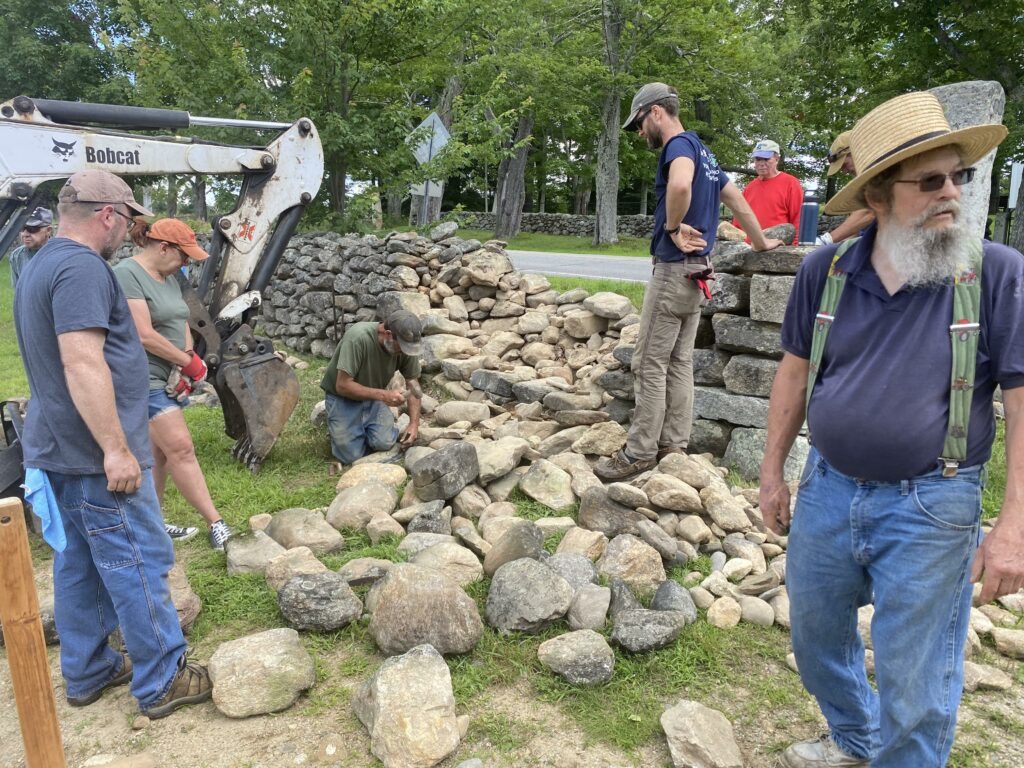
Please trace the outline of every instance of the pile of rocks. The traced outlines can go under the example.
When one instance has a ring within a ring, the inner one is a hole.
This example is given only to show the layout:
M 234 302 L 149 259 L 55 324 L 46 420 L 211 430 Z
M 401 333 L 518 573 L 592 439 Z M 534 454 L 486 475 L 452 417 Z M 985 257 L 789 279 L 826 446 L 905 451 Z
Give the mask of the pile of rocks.
M 589 215 L 550 213 L 534 213 L 526 212 L 522 214 L 521 230 L 525 232 L 586 237 L 593 237 L 595 216 Z M 616 228 L 617 235 L 641 238 L 650 238 L 654 225 L 654 217 L 650 215 L 618 215 Z M 451 219 L 456 220 L 462 227 L 474 229 L 494 231 L 496 224 L 496 214 L 460 211 L 448 215 Z

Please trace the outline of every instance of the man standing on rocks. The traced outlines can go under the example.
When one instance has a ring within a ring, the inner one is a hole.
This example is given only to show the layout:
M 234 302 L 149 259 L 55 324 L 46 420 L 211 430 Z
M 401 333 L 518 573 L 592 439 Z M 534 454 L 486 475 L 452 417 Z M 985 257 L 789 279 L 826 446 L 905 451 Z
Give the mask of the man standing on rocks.
M 803 190 L 797 178 L 778 169 L 780 158 L 780 146 L 773 140 L 763 140 L 757 142 L 752 152 L 752 156 L 756 177 L 744 187 L 743 196 L 754 212 L 760 228 L 766 229 L 781 224 L 792 224 L 797 232 L 792 244 L 796 245 L 799 234 L 799 222 L 803 199 Z M 752 242 L 752 229 L 744 225 L 737 216 L 732 223 L 748 233 L 748 241 Z
M 152 718 L 164 717 L 182 705 L 209 699 L 212 688 L 205 667 L 188 661 L 185 642 L 169 589 L 168 574 L 174 562 L 173 546 L 165 531 L 150 468 L 153 462 L 148 433 L 148 364 L 125 297 L 107 262 L 135 224 L 134 215 L 150 215 L 121 179 L 103 170 L 84 170 L 70 177 L 59 193 L 60 230 L 25 267 L 15 293 L 14 308 L 17 336 L 31 391 L 22 444 L 27 478 L 35 473 L 55 508 L 48 509 L 63 527 L 66 543 L 54 558 L 55 621 L 61 642 L 61 665 L 69 705 L 81 707 L 97 701 L 106 689 L 129 683 L 143 713 Z M 112 649 L 107 637 L 120 626 L 128 654 Z
M 26 220 L 20 233 L 22 244 L 11 252 L 9 257 L 11 272 L 12 287 L 16 288 L 19 277 L 27 264 L 51 237 L 53 233 L 53 215 L 50 209 L 42 207 L 36 207 Z
M 398 442 L 401 449 L 413 445 L 418 434 L 422 397 L 419 381 L 422 328 L 420 319 L 410 311 L 398 310 L 391 313 L 385 322 L 361 322 L 348 328 L 330 361 L 321 383 L 325 396 L 326 411 L 333 455 L 344 464 L 350 464 L 371 452 L 392 450 Z M 408 427 L 400 436 L 389 406 L 398 407 L 407 402 L 404 393 L 386 388 L 397 370 L 401 372 L 408 384 L 408 413 L 410 422 Z
M 969 625 L 973 581 L 982 581 L 981 602 L 1020 590 L 1024 579 L 1024 256 L 966 231 L 960 209 L 961 186 L 974 180 L 973 164 L 996 147 L 1008 131 L 992 124 L 951 131 L 939 101 L 930 93 L 908 93 L 886 102 L 857 122 L 849 144 L 859 174 L 825 206 L 828 213 L 847 213 L 867 206 L 877 220 L 852 247 L 826 246 L 806 257 L 797 275 L 782 328 L 783 357 L 772 390 L 759 500 L 766 525 L 781 535 L 790 525 L 790 491 L 783 479 L 784 462 L 807 414 L 812 446 L 800 483 L 788 541 L 787 575 L 793 647 L 803 684 L 818 700 L 830 733 L 788 747 L 782 761 L 791 768 L 944 766 L 950 753 L 963 683 L 963 653 Z M 995 432 L 992 398 L 996 385 L 1002 387 L 1006 419 L 1007 484 L 998 523 L 980 545 L 981 492 Z M 873 602 L 872 635 L 877 693 L 866 677 L 857 609 Z
M 655 181 L 657 202 L 651 246 L 654 268 L 645 293 L 639 337 L 631 365 L 636 379 L 636 404 L 625 448 L 597 465 L 594 472 L 605 481 L 621 480 L 654 467 L 662 456 L 686 451 L 692 426 L 693 382 L 692 353 L 702 306 L 710 294 L 707 284 L 712 275 L 709 255 L 715 244 L 720 201 L 729 206 L 753 237 L 755 250 L 762 251 L 782 245 L 781 240 L 766 240 L 749 205 L 694 132 L 685 130 L 678 117 L 678 92 L 666 84 L 655 82 L 643 86 L 634 97 L 624 129 L 638 132 L 652 149 L 661 149 Z

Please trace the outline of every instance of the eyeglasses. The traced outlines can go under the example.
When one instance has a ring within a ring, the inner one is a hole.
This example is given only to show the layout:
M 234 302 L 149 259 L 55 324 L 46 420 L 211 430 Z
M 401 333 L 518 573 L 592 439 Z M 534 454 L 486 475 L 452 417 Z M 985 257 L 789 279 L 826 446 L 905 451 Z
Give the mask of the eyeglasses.
M 178 252 L 179 256 L 183 262 L 187 262 L 190 258 L 186 252 L 182 248 L 176 244 L 165 241 L 160 241 L 164 244 L 172 248 Z
M 948 174 L 932 174 L 919 179 L 905 180 L 895 180 L 895 183 L 906 183 L 917 184 L 920 192 L 925 193 L 938 191 L 944 187 L 947 177 L 956 186 L 962 186 L 972 181 L 976 173 L 976 168 L 971 167 L 958 170 Z
M 128 227 L 127 232 L 131 233 L 135 228 L 138 223 L 134 218 L 117 210 L 116 208 L 112 208 L 112 212 L 128 221 Z M 95 213 L 104 210 L 104 207 L 93 209 Z
M 29 226 L 27 225 L 22 228 L 22 231 L 32 234 L 38 233 L 40 230 L 44 229 L 45 225 L 33 226 Z

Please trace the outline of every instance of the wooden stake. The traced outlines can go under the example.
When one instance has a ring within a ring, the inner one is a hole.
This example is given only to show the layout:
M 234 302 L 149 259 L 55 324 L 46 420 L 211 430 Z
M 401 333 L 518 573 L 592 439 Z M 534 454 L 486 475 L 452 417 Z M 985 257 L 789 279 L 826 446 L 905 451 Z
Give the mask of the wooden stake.
M 28 768 L 62 768 L 66 766 L 33 574 L 23 507 L 17 498 L 0 499 L 0 615 Z

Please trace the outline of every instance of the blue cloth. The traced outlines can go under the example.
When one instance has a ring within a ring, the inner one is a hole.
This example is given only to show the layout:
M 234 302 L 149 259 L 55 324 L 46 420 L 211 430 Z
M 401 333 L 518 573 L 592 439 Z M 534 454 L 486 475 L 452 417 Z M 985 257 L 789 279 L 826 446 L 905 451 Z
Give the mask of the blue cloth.
M 342 463 L 349 464 L 371 452 L 385 451 L 394 447 L 399 434 L 391 411 L 383 402 L 374 400 L 360 401 L 352 400 L 325 393 L 325 402 L 332 453 Z
M 874 225 L 836 264 L 849 274 L 824 351 L 821 371 L 808 408 L 808 423 L 813 443 L 837 470 L 854 477 L 893 481 L 923 474 L 937 465 L 947 431 L 951 361 L 949 327 L 952 317 L 953 284 L 932 288 L 902 289 L 890 297 L 869 261 L 876 231 Z M 997 383 L 1005 389 L 1024 386 L 1024 257 L 1010 248 L 986 242 L 984 248 L 979 342 L 975 388 L 970 419 L 966 465 L 984 464 L 989 458 L 995 431 L 992 398 Z M 827 273 L 837 246 L 826 246 L 810 254 L 802 263 L 790 295 L 782 330 L 782 349 L 809 360 L 814 323 Z
M 70 397 L 58 345 L 58 335 L 74 331 L 100 329 L 106 332 L 103 357 L 111 372 L 117 413 L 130 450 L 144 469 L 153 465 L 148 432 L 148 363 L 123 292 L 106 262 L 90 248 L 66 238 L 52 238 L 25 267 L 15 292 L 14 313 L 18 342 L 32 394 L 22 439 L 25 466 L 69 474 L 103 474 L 103 453 L 92 437 Z
M 655 181 L 656 207 L 650 254 L 658 261 L 681 261 L 687 256 L 703 256 L 709 254 L 714 246 L 718 227 L 721 189 L 729 182 L 729 178 L 720 168 L 714 156 L 703 144 L 695 132 L 687 131 L 670 138 L 661 149 Z M 677 249 L 670 237 L 664 231 L 666 220 L 666 193 L 670 164 L 680 157 L 687 157 L 694 162 L 694 176 L 692 182 L 691 203 L 681 222 L 701 231 L 707 245 L 701 252 L 685 254 Z
M 847 754 L 870 758 L 872 768 L 912 768 L 945 765 L 954 739 L 956 716 L 963 685 L 963 651 L 969 625 L 972 592 L 969 575 L 980 532 L 983 473 L 980 467 L 963 467 L 954 478 L 943 478 L 939 470 L 903 482 L 887 483 L 858 480 L 840 473 L 812 449 L 802 476 L 788 542 L 786 570 L 793 647 L 802 682 L 818 702 L 834 740 Z M 857 630 L 858 608 L 871 602 L 876 606 L 870 632 L 875 653 L 876 693 L 866 678 L 863 645 Z
M 108 635 L 120 625 L 127 651 L 134 665 L 131 689 L 143 710 L 155 704 L 169 689 L 186 646 L 169 589 L 168 574 L 174 563 L 173 545 L 164 528 L 151 472 L 146 470 L 136 494 L 108 492 L 106 476 L 48 473 L 67 534 L 67 548 L 54 559 L 55 621 L 61 640 L 61 668 L 68 697 L 85 697 L 98 690 L 120 671 L 121 655 L 108 645 Z
M 41 520 L 43 539 L 57 552 L 62 552 L 66 546 L 66 538 L 62 521 L 52 487 L 44 471 L 36 468 L 28 468 L 25 472 L 25 482 L 23 486 L 25 493 L 25 499 L 31 506 L 32 512 Z
M 169 396 L 164 389 L 149 389 L 148 400 L 148 414 L 150 420 L 162 414 L 176 410 L 181 410 L 190 403 L 187 397 L 180 401 Z

